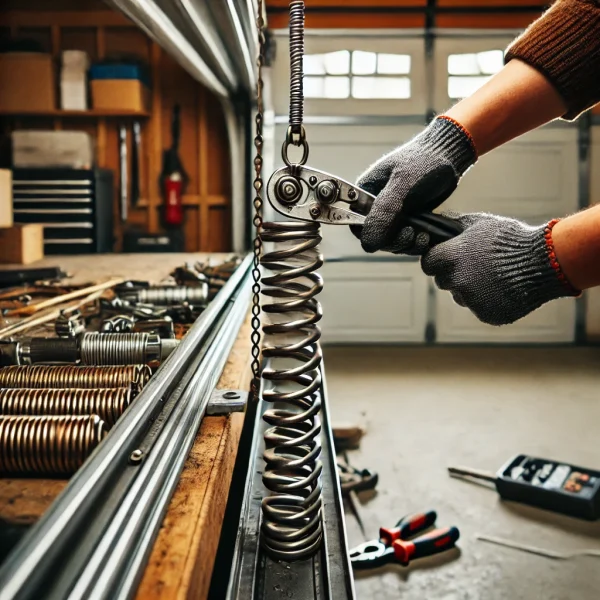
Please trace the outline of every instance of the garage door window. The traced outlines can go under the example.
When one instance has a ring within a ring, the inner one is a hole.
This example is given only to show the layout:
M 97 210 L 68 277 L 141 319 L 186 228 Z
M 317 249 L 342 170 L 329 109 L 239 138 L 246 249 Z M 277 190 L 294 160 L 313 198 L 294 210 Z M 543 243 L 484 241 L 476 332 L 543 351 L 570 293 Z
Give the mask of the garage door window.
M 469 96 L 482 86 L 496 73 L 502 69 L 504 61 L 504 52 L 498 49 L 483 52 L 460 54 L 449 54 L 448 59 L 448 96 L 452 99 L 461 99 Z
M 324 54 L 309 54 L 304 57 L 304 93 L 307 98 L 339 99 L 344 98 L 367 99 L 407 99 L 411 97 L 411 84 L 410 80 L 411 62 L 411 55 L 342 50 Z

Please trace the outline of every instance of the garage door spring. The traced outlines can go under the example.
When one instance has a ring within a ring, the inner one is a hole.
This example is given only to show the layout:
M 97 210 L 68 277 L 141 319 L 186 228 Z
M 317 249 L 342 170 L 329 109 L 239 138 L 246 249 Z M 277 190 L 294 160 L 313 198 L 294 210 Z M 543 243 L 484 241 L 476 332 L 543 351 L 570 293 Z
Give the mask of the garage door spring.
M 56 366 L 34 365 L 32 366 L 9 366 L 0 368 L 0 388 L 115 388 L 132 386 L 134 393 L 138 393 L 150 379 L 152 372 L 148 365 L 128 365 L 89 367 L 75 366 Z
M 86 415 L 97 414 L 105 423 L 107 427 L 113 426 L 130 404 L 133 396 L 130 386 L 125 388 L 71 389 L 46 389 L 8 388 L 0 390 L 0 415 L 58 416 L 63 415 Z
M 11 475 L 69 476 L 76 472 L 106 434 L 105 424 L 97 414 L 87 416 L 0 416 L 0 475 Z
M 207 283 L 204 282 L 195 286 L 160 286 L 120 291 L 119 295 L 122 299 L 130 302 L 163 306 L 178 305 L 186 302 L 200 307 L 204 307 L 208 304 L 209 288 Z
M 321 334 L 317 324 L 322 316 L 321 307 L 315 296 L 322 290 L 322 278 L 316 272 L 324 262 L 318 248 L 321 238 L 318 223 L 296 222 L 264 222 L 260 237 L 262 247 L 268 247 L 259 261 L 264 270 L 262 296 L 267 298 L 262 307 L 268 318 L 262 328 L 264 334 L 262 379 L 263 383 L 263 400 L 273 405 L 262 416 L 269 426 L 264 435 L 265 441 L 263 483 L 270 493 L 262 502 L 261 546 L 275 560 L 292 561 L 309 558 L 319 550 L 323 538 L 322 513 L 320 422 L 321 351 L 319 343 Z M 303 105 L 304 2 L 297 1 L 290 3 L 290 48 L 291 70 L 289 126 L 282 150 L 282 156 L 291 173 L 308 159 L 308 148 L 302 123 Z M 293 163 L 287 156 L 290 144 L 303 149 L 301 161 Z

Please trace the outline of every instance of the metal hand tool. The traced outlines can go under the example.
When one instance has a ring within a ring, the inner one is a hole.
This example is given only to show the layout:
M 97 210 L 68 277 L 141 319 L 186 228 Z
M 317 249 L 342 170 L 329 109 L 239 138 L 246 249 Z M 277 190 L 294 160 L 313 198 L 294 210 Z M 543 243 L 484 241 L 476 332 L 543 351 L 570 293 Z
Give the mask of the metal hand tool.
M 132 138 L 131 161 L 131 204 L 134 208 L 137 206 L 140 196 L 140 172 L 141 150 L 141 125 L 139 121 L 134 121 L 132 125 Z
M 362 225 L 376 197 L 351 183 L 322 171 L 302 165 L 294 165 L 281 168 L 273 173 L 267 185 L 267 196 L 273 207 L 281 214 L 287 217 L 304 221 L 341 225 Z M 429 233 L 431 246 L 443 242 L 460 234 L 463 230 L 461 225 L 455 220 L 448 217 L 430 212 L 425 212 L 418 214 L 405 214 L 397 227 L 412 226 L 419 232 Z
M 379 539 L 367 542 L 356 547 L 350 551 L 351 563 L 354 569 L 373 569 L 392 563 L 400 564 L 406 566 L 413 560 L 438 554 L 454 547 L 456 542 L 459 538 L 459 530 L 455 527 L 436 529 L 423 535 L 419 535 L 435 524 L 437 516 L 435 511 L 428 512 L 405 516 L 392 528 L 380 528 Z
M 127 129 L 125 125 L 121 125 L 119 128 L 119 154 L 120 176 L 120 187 L 119 191 L 120 205 L 120 215 L 122 223 L 126 222 L 128 215 L 128 174 L 127 151 Z

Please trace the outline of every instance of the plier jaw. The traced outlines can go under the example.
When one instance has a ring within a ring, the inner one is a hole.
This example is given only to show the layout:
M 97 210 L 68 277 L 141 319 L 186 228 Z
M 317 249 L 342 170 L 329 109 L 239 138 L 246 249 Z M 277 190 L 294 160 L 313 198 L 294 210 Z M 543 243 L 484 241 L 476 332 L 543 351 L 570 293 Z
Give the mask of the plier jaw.
M 363 225 L 366 213 L 376 197 L 346 181 L 324 172 L 304 166 L 295 165 L 294 167 L 283 167 L 273 173 L 267 185 L 267 196 L 272 206 L 282 215 L 299 220 L 342 225 Z M 365 214 L 360 214 L 362 206 Z

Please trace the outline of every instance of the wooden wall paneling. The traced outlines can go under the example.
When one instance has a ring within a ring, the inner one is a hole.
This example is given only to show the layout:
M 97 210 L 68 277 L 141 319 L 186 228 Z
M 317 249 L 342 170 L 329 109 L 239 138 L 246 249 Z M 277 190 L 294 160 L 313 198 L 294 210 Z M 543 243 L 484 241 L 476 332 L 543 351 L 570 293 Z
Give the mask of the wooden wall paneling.
M 134 56 L 139 58 L 148 64 L 150 62 L 151 42 L 149 38 L 140 30 L 134 26 L 130 27 L 106 27 L 106 56 Z
M 372 12 L 367 11 L 351 13 L 344 13 L 333 11 L 313 12 L 307 10 L 305 18 L 306 29 L 334 29 L 338 28 L 357 29 L 367 29 L 396 28 L 400 29 L 411 28 L 425 28 L 425 13 L 403 13 L 390 11 Z M 269 11 L 268 16 L 268 27 L 272 29 L 287 29 L 289 17 L 287 13 Z
M 425 7 L 428 0 L 307 0 L 306 4 L 307 11 L 313 8 L 329 8 L 333 7 L 340 8 L 387 8 L 410 7 Z M 289 0 L 267 0 L 267 9 L 280 8 L 287 11 L 289 8 Z
M 440 28 L 481 29 L 516 29 L 525 28 L 542 14 L 541 10 L 538 12 L 518 13 L 490 14 L 473 13 L 469 14 L 440 14 L 436 16 L 436 26 Z
M 36 41 L 45 52 L 52 53 L 52 45 L 51 28 L 49 24 L 39 26 L 19 26 L 19 37 L 30 39 Z M 29 22 L 26 21 L 22 21 L 21 25 Z
M 209 204 L 208 206 L 209 174 L 208 162 L 209 160 L 209 152 L 208 113 L 207 108 L 208 92 L 202 88 L 199 92 L 198 110 L 199 108 L 198 131 L 198 165 L 200 181 L 199 198 L 199 209 L 198 213 L 199 223 L 199 243 L 201 251 L 207 251 L 209 232 Z
M 161 200 L 161 193 L 158 180 L 161 169 L 162 153 L 162 82 L 161 78 L 162 68 L 162 50 L 156 42 L 152 42 L 151 49 L 151 64 L 153 92 L 152 97 L 152 114 L 149 125 L 146 129 L 147 142 L 145 146 L 148 153 L 148 196 L 147 225 L 149 233 L 157 233 L 159 226 L 159 208 Z
M 61 30 L 61 51 L 66 50 L 81 50 L 86 52 L 91 62 L 95 61 L 98 57 L 98 36 L 103 35 L 99 31 L 105 32 L 103 27 L 94 28 L 90 27 L 63 27 Z

